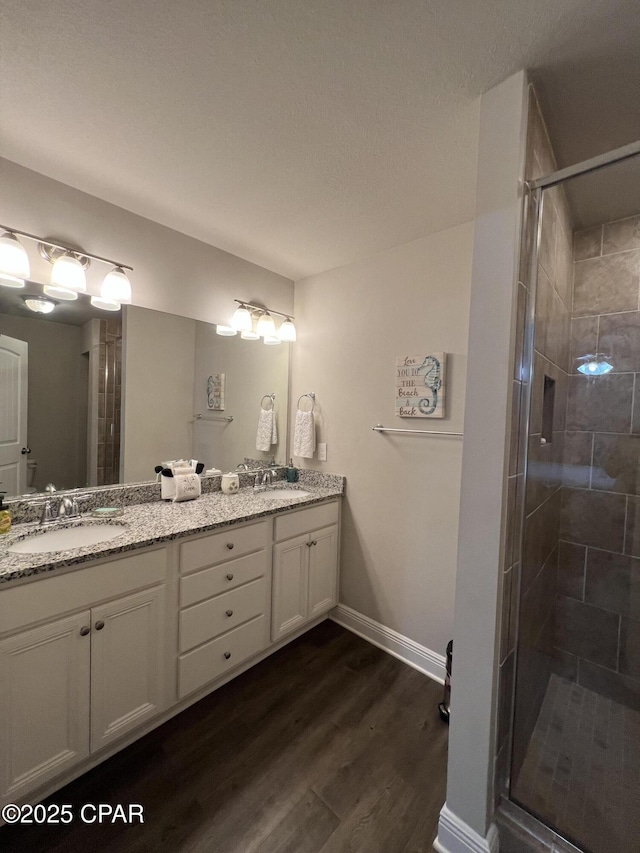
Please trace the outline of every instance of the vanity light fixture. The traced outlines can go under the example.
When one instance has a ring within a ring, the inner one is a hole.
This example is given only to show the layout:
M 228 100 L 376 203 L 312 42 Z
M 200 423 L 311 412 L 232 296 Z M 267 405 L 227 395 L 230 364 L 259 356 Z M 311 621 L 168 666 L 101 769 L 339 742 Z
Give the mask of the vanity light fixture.
M 121 307 L 120 302 L 103 298 L 104 297 L 91 296 L 90 302 L 92 306 L 98 308 L 102 310 L 113 311 L 119 311 Z
M 224 325 L 216 324 L 216 333 L 221 336 L 234 336 L 238 333 L 233 327 Z
M 112 267 L 105 277 L 99 296 L 93 296 L 91 301 L 94 306 L 109 311 L 119 310 L 121 304 L 132 302 L 131 286 L 125 270 L 132 271 L 133 267 L 99 256 L 16 229 L 0 225 L 0 230 L 5 232 L 0 237 L 0 285 L 18 288 L 24 287 L 24 280 L 30 276 L 29 258 L 18 237 L 33 241 L 37 244 L 40 255 L 52 264 L 51 282 L 43 285 L 44 294 L 58 299 L 70 301 L 77 299 L 79 292 L 85 292 L 87 288 L 85 272 L 92 260 Z
M 45 314 L 51 313 L 56 308 L 56 303 L 52 300 L 42 297 L 30 296 L 23 297 L 26 307 L 34 313 Z
M 241 303 L 235 311 L 231 321 L 231 325 L 237 332 L 251 332 L 253 324 L 251 313 L 245 305 Z
M 115 266 L 106 276 L 103 282 L 101 292 L 102 301 L 113 301 L 122 304 L 130 304 L 132 300 L 132 296 L 131 285 L 126 274 L 121 266 Z
M 276 333 L 275 323 L 268 310 L 265 310 L 258 319 L 256 330 L 259 336 L 265 338 L 265 340 L 270 337 L 275 337 Z
M 276 345 L 283 342 L 295 342 L 297 337 L 292 315 L 273 310 L 263 305 L 239 299 L 234 299 L 238 306 L 233 315 L 230 328 L 236 329 L 241 332 L 241 337 L 246 340 L 257 340 L 262 337 L 266 345 Z M 272 314 L 284 318 L 278 331 Z
M 295 342 L 297 338 L 296 329 L 294 324 L 288 316 L 281 325 L 277 335 L 282 342 Z
M 0 236 L 0 285 L 13 288 L 24 288 L 25 280 L 30 274 L 30 266 L 27 253 L 13 231 L 8 230 Z
M 47 295 L 56 299 L 68 301 L 78 300 L 78 292 L 66 289 L 61 287 L 50 285 L 43 285 L 43 292 Z
M 86 291 L 86 284 L 85 267 L 79 257 L 71 253 L 62 253 L 53 262 L 53 267 L 51 273 L 51 285 L 57 287 L 73 291 L 82 292 Z

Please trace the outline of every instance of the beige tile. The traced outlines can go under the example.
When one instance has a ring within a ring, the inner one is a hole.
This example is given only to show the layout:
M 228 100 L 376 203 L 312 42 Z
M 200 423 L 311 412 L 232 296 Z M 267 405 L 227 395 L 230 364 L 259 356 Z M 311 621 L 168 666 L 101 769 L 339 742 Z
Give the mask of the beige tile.
M 559 220 L 556 237 L 556 268 L 555 283 L 557 292 L 567 309 L 571 312 L 573 293 L 573 254 L 571 236 L 571 231 L 567 229 Z
M 634 252 L 620 254 L 580 261 L 575 264 L 573 312 L 576 316 L 592 315 L 637 310 L 640 285 L 640 255 Z
M 601 315 L 599 323 L 599 338 L 598 351 L 609 356 L 615 372 L 640 372 L 640 311 Z
M 608 433 L 596 433 L 594 439 L 592 488 L 602 490 L 636 495 L 640 495 L 640 435 L 619 435 Z
M 571 328 L 570 357 L 569 372 L 573 373 L 577 373 L 577 368 L 582 363 L 577 360 L 589 354 L 596 354 L 598 347 L 598 317 L 584 317 L 582 318 L 572 318 L 570 324 Z
M 555 261 L 556 243 L 557 215 L 552 200 L 551 196 L 545 196 L 543 203 L 543 207 L 540 240 L 539 255 L 538 261 L 546 273 L 550 281 L 555 285 Z
M 630 429 L 634 378 L 633 374 L 612 374 L 596 377 L 588 377 L 577 373 L 569 377 L 567 412 L 567 429 L 605 432 L 628 433 Z
M 563 488 L 561 538 L 565 541 L 622 553 L 624 540 L 626 511 L 626 499 L 625 495 L 599 492 L 583 489 Z
M 573 252 L 575 261 L 583 260 L 600 256 L 602 253 L 602 226 L 595 227 L 575 232 L 573 239 Z
M 640 215 L 639 215 L 603 225 L 603 254 L 606 254 L 634 249 L 640 249 Z

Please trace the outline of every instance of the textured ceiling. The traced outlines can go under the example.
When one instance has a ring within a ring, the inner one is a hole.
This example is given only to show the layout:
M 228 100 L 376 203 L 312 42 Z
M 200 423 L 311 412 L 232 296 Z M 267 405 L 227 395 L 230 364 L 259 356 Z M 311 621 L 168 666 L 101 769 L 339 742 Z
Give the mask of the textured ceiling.
M 640 137 L 639 61 L 640 4 L 635 0 L 331 0 L 5 0 L 0 7 L 0 153 L 14 161 L 293 278 L 328 269 L 470 219 L 473 214 L 478 105 L 477 96 L 524 66 L 534 71 L 561 163 L 573 161 Z

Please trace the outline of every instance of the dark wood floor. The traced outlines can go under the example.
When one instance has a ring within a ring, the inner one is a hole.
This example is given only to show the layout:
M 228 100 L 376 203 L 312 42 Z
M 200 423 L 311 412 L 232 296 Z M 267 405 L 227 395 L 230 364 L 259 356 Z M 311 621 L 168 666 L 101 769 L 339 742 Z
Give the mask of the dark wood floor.
M 75 822 L 67 827 L 5 827 L 0 830 L 0 850 L 57 853 L 143 853 L 343 853 L 417 853 L 431 850 L 439 811 L 445 799 L 447 728 L 438 717 L 441 686 L 331 622 L 327 621 L 54 795 L 46 802 L 71 803 L 76 814 L 83 803 L 140 803 L 145 807 L 145 825 L 96 827 Z

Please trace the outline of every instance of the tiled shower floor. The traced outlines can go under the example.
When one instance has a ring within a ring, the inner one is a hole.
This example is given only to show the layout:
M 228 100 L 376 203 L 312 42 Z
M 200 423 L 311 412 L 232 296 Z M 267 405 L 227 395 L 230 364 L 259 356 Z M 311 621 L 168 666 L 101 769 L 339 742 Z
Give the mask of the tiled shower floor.
M 511 795 L 514 799 L 562 834 L 592 853 L 637 853 L 640 849 L 640 713 L 591 691 L 553 675 L 550 682 L 522 768 Z

